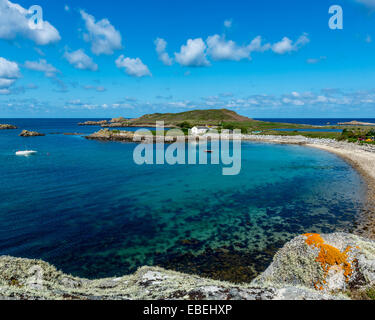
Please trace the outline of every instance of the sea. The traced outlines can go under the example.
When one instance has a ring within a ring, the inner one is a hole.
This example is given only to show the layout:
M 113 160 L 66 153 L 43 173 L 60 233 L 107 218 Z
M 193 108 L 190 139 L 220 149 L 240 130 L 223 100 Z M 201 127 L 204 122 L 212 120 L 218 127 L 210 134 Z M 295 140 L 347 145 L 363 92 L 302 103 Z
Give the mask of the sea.
M 248 283 L 268 266 L 277 250 L 297 235 L 311 232 L 324 233 L 354 230 L 357 218 L 365 205 L 366 187 L 360 175 L 345 161 L 333 154 L 321 150 L 295 145 L 278 145 L 250 142 L 241 143 L 241 173 L 235 176 L 222 176 L 222 165 L 136 165 L 133 159 L 134 143 L 103 142 L 87 140 L 83 137 L 100 129 L 95 126 L 80 127 L 77 123 L 91 119 L 0 119 L 0 123 L 16 124 L 17 130 L 0 130 L 0 254 L 47 261 L 66 273 L 91 279 L 119 276 L 132 273 L 142 266 L 155 266 L 216 279 Z M 261 119 L 272 121 L 321 125 L 354 119 Z M 44 137 L 23 138 L 18 136 L 22 128 L 45 133 Z M 36 150 L 38 154 L 28 157 L 19 157 L 14 154 L 19 150 Z M 374 123 L 375 119 L 355 119 Z

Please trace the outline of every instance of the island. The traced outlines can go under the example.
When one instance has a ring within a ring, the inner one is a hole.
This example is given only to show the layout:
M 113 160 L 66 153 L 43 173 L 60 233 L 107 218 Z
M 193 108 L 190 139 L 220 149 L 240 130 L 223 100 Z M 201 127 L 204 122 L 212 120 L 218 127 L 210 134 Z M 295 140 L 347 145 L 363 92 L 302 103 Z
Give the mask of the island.
M 17 129 L 17 127 L 13 125 L 7 124 L 0 124 L 0 130 L 6 130 Z
M 375 123 L 371 123 L 355 121 L 352 121 L 348 122 L 342 122 L 337 124 L 340 125 L 344 125 L 365 126 L 375 126 Z
M 24 137 L 31 137 L 44 136 L 46 135 L 38 132 L 33 131 L 23 130 L 19 135 L 19 136 Z
M 164 122 L 164 128 L 177 128 L 182 130 L 186 136 L 192 128 L 194 132 L 207 131 L 214 129 L 220 132 L 225 129 L 230 130 L 239 129 L 245 135 L 268 135 L 284 137 L 291 137 L 302 136 L 308 138 L 332 139 L 340 141 L 356 142 L 370 144 L 375 144 L 375 125 L 371 126 L 355 125 L 356 122 L 351 122 L 347 125 L 335 125 L 317 126 L 300 124 L 272 122 L 255 120 L 241 115 L 233 111 L 225 109 L 210 109 L 208 110 L 195 110 L 178 113 L 160 113 L 148 114 L 135 119 L 127 119 L 123 117 L 115 118 L 109 121 L 103 120 L 95 122 L 91 121 L 85 122 L 88 125 L 99 125 L 104 128 L 117 128 L 137 127 L 150 128 L 154 135 L 158 122 Z M 118 130 L 114 130 L 110 133 L 109 131 L 100 131 L 88 137 L 88 139 L 94 139 L 118 141 L 129 141 L 130 134 Z
M 86 121 L 82 123 L 78 123 L 79 126 L 98 126 L 105 125 L 109 122 L 106 120 L 101 120 L 99 121 Z

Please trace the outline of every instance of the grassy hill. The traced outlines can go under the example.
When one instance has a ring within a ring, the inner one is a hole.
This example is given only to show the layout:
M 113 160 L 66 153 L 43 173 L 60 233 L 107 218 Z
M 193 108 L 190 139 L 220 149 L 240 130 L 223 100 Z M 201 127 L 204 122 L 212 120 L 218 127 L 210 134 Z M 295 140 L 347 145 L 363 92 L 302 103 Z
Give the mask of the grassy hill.
M 155 124 L 155 121 L 163 121 L 167 124 L 174 125 L 186 121 L 192 124 L 204 124 L 215 125 L 219 124 L 223 122 L 240 122 L 251 121 L 251 119 L 240 115 L 233 111 L 225 109 L 213 109 L 211 110 L 196 110 L 179 113 L 163 113 L 165 114 L 158 113 L 152 114 L 148 114 L 136 119 L 131 120 L 131 123 L 138 124 Z
M 136 119 L 129 120 L 129 124 L 138 126 L 141 125 L 148 126 L 146 125 L 154 126 L 156 121 L 164 121 L 165 126 L 174 126 L 181 127 L 182 124 L 186 128 L 190 128 L 197 125 L 206 125 L 219 126 L 226 129 L 240 129 L 244 132 L 251 130 L 270 130 L 274 128 L 310 128 L 313 126 L 267 122 L 259 121 L 240 115 L 234 111 L 226 109 L 212 109 L 208 110 L 195 110 L 178 113 L 163 113 L 148 114 Z

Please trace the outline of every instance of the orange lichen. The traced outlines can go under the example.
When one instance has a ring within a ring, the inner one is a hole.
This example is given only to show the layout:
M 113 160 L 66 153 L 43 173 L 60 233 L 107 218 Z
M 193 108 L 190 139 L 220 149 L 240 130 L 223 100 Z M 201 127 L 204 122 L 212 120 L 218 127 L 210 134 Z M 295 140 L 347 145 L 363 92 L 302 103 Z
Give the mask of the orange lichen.
M 324 241 L 319 234 L 313 234 L 312 233 L 303 235 L 307 237 L 306 244 L 310 246 L 314 246 L 315 248 L 319 249 L 319 254 L 315 261 L 320 263 L 324 272 L 324 276 L 326 276 L 331 268 L 335 266 L 343 269 L 346 282 L 348 282 L 350 277 L 353 273 L 351 264 L 348 261 L 348 253 L 352 248 L 349 246 L 342 252 L 338 249 L 330 245 L 324 243 Z M 319 290 L 323 290 L 323 285 L 317 283 L 313 285 Z M 323 280 L 323 284 L 326 284 L 326 280 Z

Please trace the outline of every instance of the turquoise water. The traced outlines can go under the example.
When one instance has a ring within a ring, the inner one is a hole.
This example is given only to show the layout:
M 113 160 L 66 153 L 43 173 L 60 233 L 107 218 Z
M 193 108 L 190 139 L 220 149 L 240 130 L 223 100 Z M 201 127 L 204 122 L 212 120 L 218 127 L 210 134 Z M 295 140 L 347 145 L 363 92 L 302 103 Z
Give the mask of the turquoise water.
M 68 273 L 89 278 L 117 276 L 133 272 L 141 265 L 155 265 L 214 278 L 241 282 L 250 280 L 265 269 L 278 249 L 295 235 L 307 232 L 351 231 L 354 227 L 356 216 L 363 207 L 365 188 L 359 175 L 344 161 L 332 154 L 319 150 L 300 146 L 276 145 L 257 143 L 244 143 L 242 147 L 242 170 L 239 176 L 223 176 L 221 165 L 136 166 L 132 156 L 135 144 L 109 143 L 85 140 L 82 136 L 68 136 L 56 133 L 73 132 L 89 133 L 99 129 L 95 127 L 77 127 L 78 120 L 26 120 L 1 120 L 0 122 L 19 125 L 19 130 L 0 130 L 0 254 L 43 259 Z M 23 128 L 51 133 L 44 137 L 22 138 L 17 136 Z M 38 154 L 29 158 L 15 156 L 14 152 L 24 148 L 37 150 Z

